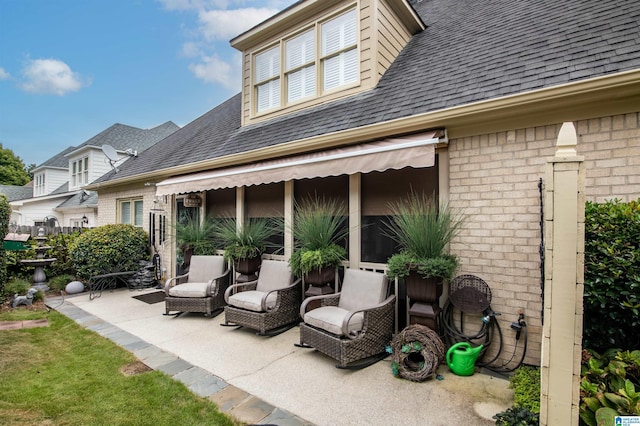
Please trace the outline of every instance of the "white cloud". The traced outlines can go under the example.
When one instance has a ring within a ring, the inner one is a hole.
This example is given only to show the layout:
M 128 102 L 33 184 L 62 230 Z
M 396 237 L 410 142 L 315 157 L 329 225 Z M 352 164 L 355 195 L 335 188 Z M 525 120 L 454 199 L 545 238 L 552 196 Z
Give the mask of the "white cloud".
M 10 79 L 10 74 L 3 69 L 5 68 L 0 67 L 0 80 Z
M 70 67 L 65 63 L 59 60 L 53 59 L 37 59 L 30 60 L 22 71 L 24 82 L 20 85 L 25 91 L 38 94 L 52 94 L 61 96 L 73 91 L 77 91 L 91 82 L 87 81 L 83 81 L 82 77 L 77 73 L 72 71 Z
M 225 61 L 214 55 L 210 56 L 204 56 L 200 58 L 201 63 L 193 63 L 189 65 L 190 71 L 198 78 L 208 83 L 218 83 L 230 89 L 238 90 L 241 84 L 240 61 L 239 54 L 235 56 L 233 64 Z
M 187 25 L 184 35 L 186 39 L 178 55 L 192 59 L 188 69 L 198 78 L 208 83 L 218 84 L 237 91 L 241 86 L 241 55 L 229 46 L 228 41 L 277 13 L 281 9 L 291 4 L 292 0 L 157 0 L 166 10 L 179 11 L 197 18 L 197 24 L 191 26 Z
M 261 8 L 241 8 L 243 9 L 223 10 L 217 10 L 203 11 L 199 12 L 200 29 L 204 38 L 209 41 L 216 40 L 228 40 L 240 34 L 277 13 L 277 9 Z
M 191 58 L 199 56 L 202 54 L 201 48 L 197 42 L 187 42 L 182 45 L 181 55 L 185 57 Z

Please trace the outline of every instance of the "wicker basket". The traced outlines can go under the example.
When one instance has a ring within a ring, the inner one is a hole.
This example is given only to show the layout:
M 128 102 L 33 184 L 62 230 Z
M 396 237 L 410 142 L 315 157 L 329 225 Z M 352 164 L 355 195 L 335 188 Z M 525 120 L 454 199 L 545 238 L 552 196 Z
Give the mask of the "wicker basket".
M 393 339 L 391 343 L 392 357 L 392 370 L 395 375 L 413 381 L 420 382 L 434 376 L 440 363 L 444 361 L 445 351 L 444 345 L 437 333 L 428 327 L 419 324 L 415 324 L 407 327 L 397 335 Z

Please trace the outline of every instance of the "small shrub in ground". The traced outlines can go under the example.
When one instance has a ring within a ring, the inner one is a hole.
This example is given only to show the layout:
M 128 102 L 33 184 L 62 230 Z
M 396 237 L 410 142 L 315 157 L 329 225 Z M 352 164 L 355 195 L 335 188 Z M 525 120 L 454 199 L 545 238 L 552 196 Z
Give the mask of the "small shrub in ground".
M 630 351 L 621 351 L 617 349 L 610 349 L 601 355 L 592 350 L 583 350 L 580 390 L 580 420 L 582 425 L 595 426 L 602 424 L 614 424 L 614 418 L 619 415 L 626 416 L 640 416 L 640 350 Z
M 640 327 L 640 200 L 624 203 L 618 200 L 601 203 L 588 202 L 586 206 L 585 229 L 585 262 L 583 347 L 602 352 L 613 347 L 631 350 L 640 348 L 640 335 L 637 331 Z
M 510 383 L 509 387 L 514 390 L 514 406 L 503 412 L 497 414 L 493 417 L 496 421 L 496 424 L 502 426 L 518 426 L 539 425 L 540 399 L 540 372 L 538 368 L 524 365 L 516 369 L 510 379 Z
M 7 197 L 4 194 L 0 194 L 0 244 L 2 243 L 8 231 L 8 227 L 10 218 L 11 210 Z M 7 280 L 7 271 L 5 254 L 5 250 L 0 246 L 0 304 L 6 299 L 5 291 L 5 287 Z
M 107 273 L 123 271 L 136 271 L 139 267 L 139 260 L 149 259 L 149 251 L 148 238 L 145 231 L 132 225 L 112 224 L 91 229 L 85 232 L 74 241 L 70 248 L 70 255 L 78 277 L 87 280 L 92 276 Z
M 69 275 L 73 275 L 76 273 L 74 264 L 70 255 L 70 248 L 76 239 L 81 235 L 78 231 L 71 234 L 66 234 L 50 235 L 47 242 L 45 244 L 52 248 L 46 253 L 46 257 L 56 258 L 56 261 L 49 265 L 48 265 L 46 270 L 47 276 Z
M 75 280 L 75 277 L 72 275 L 68 275 L 60 275 L 53 277 L 48 280 L 48 285 L 51 290 L 57 291 L 64 290 L 67 284 Z
M 524 365 L 515 370 L 513 375 L 510 379 L 510 388 L 514 389 L 514 405 L 518 407 L 523 407 L 534 413 L 540 413 L 540 372 L 539 368 Z
M 22 279 L 13 279 L 7 282 L 5 289 L 6 292 L 9 297 L 12 297 L 16 294 L 21 295 L 25 295 L 28 289 L 32 286 L 32 282 Z
M 513 406 L 506 410 L 493 416 L 496 421 L 495 425 L 504 426 L 539 426 L 539 414 L 534 413 L 523 407 L 517 407 Z
M 32 282 L 22 279 L 13 279 L 7 283 L 5 289 L 8 301 L 16 295 L 26 295 L 28 290 L 32 287 Z M 39 301 L 44 299 L 44 295 L 42 291 L 39 290 L 34 296 L 34 301 Z

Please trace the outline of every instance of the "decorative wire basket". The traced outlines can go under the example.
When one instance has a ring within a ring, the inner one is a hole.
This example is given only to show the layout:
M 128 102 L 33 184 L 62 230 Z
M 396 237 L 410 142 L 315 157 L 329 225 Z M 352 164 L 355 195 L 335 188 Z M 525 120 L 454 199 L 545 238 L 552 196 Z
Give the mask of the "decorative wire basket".
M 461 275 L 456 277 L 450 282 L 449 293 L 449 298 L 452 304 L 461 311 L 467 313 L 481 313 L 490 307 L 492 297 L 490 288 L 485 281 L 478 277 L 473 275 Z

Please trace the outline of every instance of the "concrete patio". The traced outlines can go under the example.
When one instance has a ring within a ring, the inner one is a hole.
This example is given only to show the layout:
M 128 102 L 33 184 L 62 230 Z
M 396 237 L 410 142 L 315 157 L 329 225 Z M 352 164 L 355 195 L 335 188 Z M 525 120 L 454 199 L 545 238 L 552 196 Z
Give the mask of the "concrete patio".
M 390 357 L 367 368 L 355 371 L 336 369 L 333 360 L 314 350 L 295 347 L 299 333 L 297 327 L 275 337 L 259 337 L 251 330 L 219 326 L 224 320 L 224 313 L 212 319 L 196 314 L 184 314 L 178 317 L 164 316 L 164 303 L 147 304 L 132 297 L 157 290 L 130 291 L 126 289 L 117 289 L 91 301 L 87 292 L 71 297 L 46 299 L 47 305 L 124 347 L 150 367 L 162 371 L 185 384 L 198 395 L 211 399 L 226 413 L 248 424 L 307 425 L 492 425 L 492 415 L 511 406 L 513 396 L 506 379 L 477 373 L 467 378 L 451 374 L 445 364 L 437 369 L 443 380 L 430 380 L 419 383 L 393 377 L 390 367 Z

